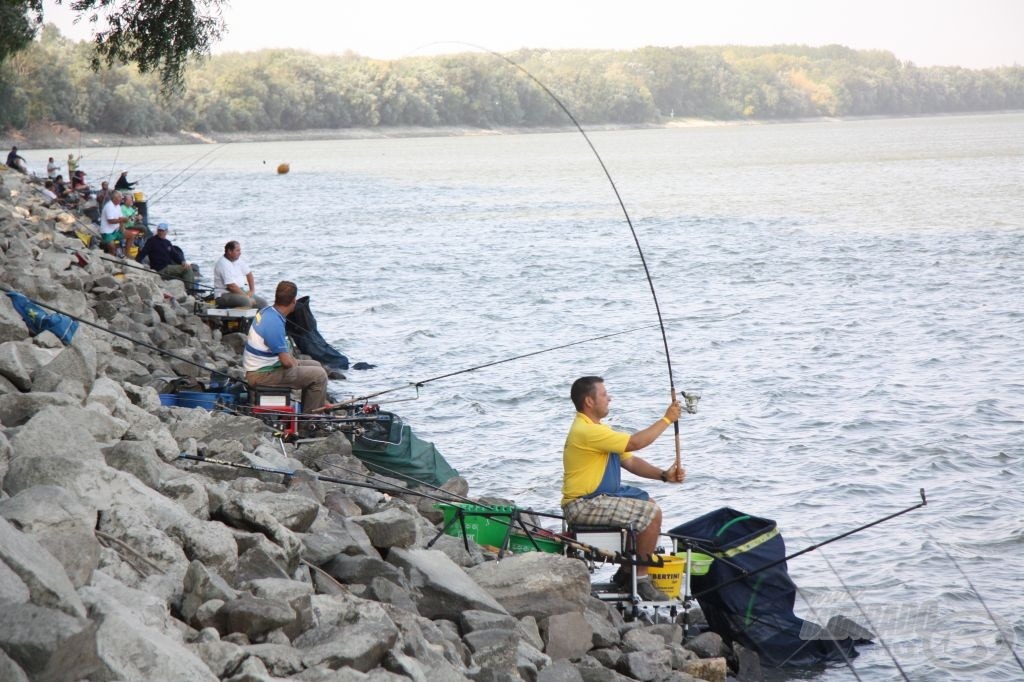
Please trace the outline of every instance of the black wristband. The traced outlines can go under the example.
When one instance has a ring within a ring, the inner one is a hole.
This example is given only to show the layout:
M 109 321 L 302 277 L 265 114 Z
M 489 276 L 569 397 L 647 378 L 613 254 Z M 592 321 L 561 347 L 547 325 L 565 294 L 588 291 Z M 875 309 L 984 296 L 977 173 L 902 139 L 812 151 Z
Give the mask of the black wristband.
M 660 478 L 662 482 L 668 482 L 667 471 L 662 470 L 660 474 Z

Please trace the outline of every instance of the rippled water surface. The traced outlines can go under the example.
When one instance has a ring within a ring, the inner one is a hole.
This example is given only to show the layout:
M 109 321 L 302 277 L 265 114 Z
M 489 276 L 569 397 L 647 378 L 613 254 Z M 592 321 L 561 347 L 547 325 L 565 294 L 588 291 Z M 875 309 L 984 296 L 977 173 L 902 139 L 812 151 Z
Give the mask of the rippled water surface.
M 775 519 L 793 551 L 918 503 L 918 489 L 927 489 L 928 506 L 792 560 L 789 569 L 808 599 L 796 602 L 802 616 L 837 605 L 860 621 L 847 590 L 875 621 L 893 655 L 876 643 L 853 662 L 864 680 L 898 679 L 894 657 L 911 679 L 1020 679 L 1021 673 L 976 595 L 942 551 L 954 555 L 1019 652 L 1024 650 L 1024 464 L 1024 188 L 1024 114 L 604 132 L 590 134 L 620 191 L 645 252 L 659 298 L 677 387 L 702 392 L 699 413 L 682 419 L 682 450 L 689 477 L 682 488 L 644 482 L 664 508 L 668 527 L 723 505 Z M 238 238 L 265 294 L 286 277 L 310 295 L 323 335 L 352 358 L 380 365 L 333 386 L 340 393 L 362 395 L 509 357 L 656 322 L 654 305 L 628 225 L 601 168 L 578 133 L 224 145 L 200 161 L 210 146 L 85 150 L 93 177 L 126 166 L 152 200 L 151 214 L 172 224 L 172 238 L 212 276 L 212 264 L 227 239 Z M 613 397 L 611 424 L 640 429 L 661 416 L 670 392 L 661 332 L 655 327 L 424 384 L 417 400 L 389 404 L 470 480 L 473 492 L 515 499 L 521 505 L 554 512 L 559 498 L 561 445 L 573 414 L 567 388 L 577 375 L 602 374 Z M 675 455 L 668 435 L 641 454 L 664 467 Z M 805 675 L 818 681 L 852 678 L 842 666 Z M 292 164 L 287 176 L 273 172 L 282 160 Z

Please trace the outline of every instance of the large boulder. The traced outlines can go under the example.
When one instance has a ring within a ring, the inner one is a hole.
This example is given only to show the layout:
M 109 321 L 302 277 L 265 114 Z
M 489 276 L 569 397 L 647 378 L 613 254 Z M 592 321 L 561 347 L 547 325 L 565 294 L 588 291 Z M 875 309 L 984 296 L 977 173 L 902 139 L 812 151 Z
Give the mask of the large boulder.
M 557 555 L 538 552 L 527 552 L 507 558 L 499 562 L 489 562 L 467 569 L 469 576 L 484 589 L 511 614 L 517 617 L 532 616 L 540 620 L 550 616 L 573 611 L 582 611 L 589 600 L 591 587 L 588 572 L 584 562 Z
M 0 515 L 20 530 L 30 534 L 60 562 L 73 585 L 77 588 L 88 583 L 99 561 L 100 545 L 93 532 L 96 522 L 96 510 L 58 486 L 44 485 L 25 489 L 7 500 L 0 501 Z
M 58 609 L 74 617 L 81 617 L 85 615 L 85 607 L 62 566 L 42 545 L 31 536 L 19 531 L 5 519 L 0 519 L 0 558 L 21 580 L 29 589 L 31 601 L 35 605 Z
M 0 649 L 13 659 L 23 671 L 36 676 L 44 669 L 53 655 L 61 646 L 64 641 L 86 629 L 90 625 L 86 619 L 73 617 L 61 611 L 29 604 L 3 604 L 3 617 L 0 617 Z
M 434 550 L 392 548 L 386 560 L 404 570 L 410 585 L 420 594 L 417 604 L 420 614 L 429 618 L 441 618 L 456 620 L 462 612 L 472 609 L 504 614 L 505 610 L 499 602 L 472 579 L 464 570 L 449 559 L 444 553 Z
M 97 627 L 88 629 L 65 641 L 38 679 L 54 682 L 73 679 L 120 680 L 174 680 L 182 682 L 215 682 L 218 678 L 194 652 L 179 640 L 148 626 L 127 608 L 105 594 L 100 589 L 88 587 L 82 589 L 83 597 L 90 605 L 90 615 Z

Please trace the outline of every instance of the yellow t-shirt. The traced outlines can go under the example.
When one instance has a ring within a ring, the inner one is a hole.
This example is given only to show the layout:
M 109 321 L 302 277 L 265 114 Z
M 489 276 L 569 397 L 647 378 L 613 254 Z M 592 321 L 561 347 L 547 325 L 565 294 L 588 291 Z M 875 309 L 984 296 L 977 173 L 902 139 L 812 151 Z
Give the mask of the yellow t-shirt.
M 632 453 L 624 452 L 630 437 L 628 433 L 616 431 L 604 423 L 594 422 L 584 414 L 577 412 L 566 439 L 563 454 L 563 466 L 564 472 L 562 506 L 577 498 L 591 493 L 597 489 L 604 475 L 610 454 L 614 452 L 620 454 L 620 460 L 624 461 L 632 457 Z

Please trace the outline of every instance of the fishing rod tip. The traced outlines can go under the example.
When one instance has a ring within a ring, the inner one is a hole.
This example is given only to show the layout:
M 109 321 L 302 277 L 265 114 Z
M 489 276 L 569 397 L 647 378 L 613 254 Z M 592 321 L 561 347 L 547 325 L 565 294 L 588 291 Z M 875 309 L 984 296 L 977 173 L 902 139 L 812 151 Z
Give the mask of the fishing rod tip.
M 927 505 L 927 501 L 925 489 L 920 487 L 919 492 L 921 498 L 922 504 L 923 505 Z

